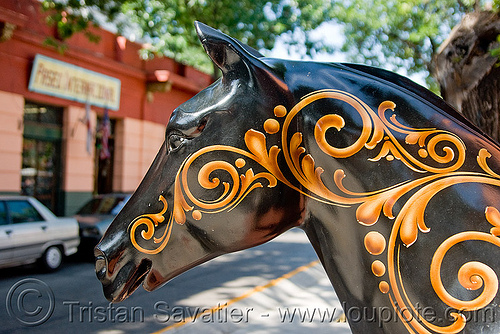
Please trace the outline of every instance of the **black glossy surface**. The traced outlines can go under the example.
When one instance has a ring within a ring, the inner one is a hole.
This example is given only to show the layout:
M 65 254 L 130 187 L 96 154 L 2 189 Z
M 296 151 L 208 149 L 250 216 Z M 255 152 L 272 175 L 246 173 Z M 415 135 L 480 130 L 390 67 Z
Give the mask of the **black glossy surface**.
M 488 300 L 464 311 L 466 333 L 500 333 L 498 302 L 499 245 L 496 228 L 500 220 L 494 208 L 500 200 L 499 147 L 432 93 L 396 74 L 358 65 L 303 62 L 264 58 L 255 51 L 202 24 L 197 24 L 200 40 L 212 59 L 223 72 L 222 78 L 174 111 L 166 131 L 166 140 L 139 188 L 111 225 L 96 250 L 96 270 L 107 298 L 114 301 L 123 300 L 142 283 L 145 289 L 153 290 L 184 271 L 219 255 L 261 244 L 294 226 L 303 227 L 317 252 L 340 299 L 346 302 L 346 312 L 353 333 L 426 333 L 457 332 L 448 328 L 454 321 L 451 312 L 482 294 Z M 131 233 L 145 249 L 155 249 L 159 246 L 140 231 L 148 231 L 145 223 L 135 231 L 132 225 L 147 214 L 158 214 L 163 208 L 159 195 L 165 197 L 168 206 L 153 235 L 160 238 L 171 225 L 171 236 L 158 254 L 144 254 L 131 240 Z M 315 131 L 324 130 L 318 121 L 326 115 L 332 115 L 339 129 L 325 130 L 326 141 L 331 147 L 347 148 L 368 132 L 367 142 L 381 133 L 379 139 L 341 156 L 329 154 L 319 147 Z M 450 303 L 430 282 L 432 259 L 444 260 L 438 275 L 449 293 L 459 301 Z M 467 263 L 471 266 L 465 280 L 485 283 L 474 291 L 462 286 L 457 277 L 460 267 Z M 245 195 L 223 205 L 223 182 Z M 373 247 L 364 245 L 369 232 L 376 232 L 375 244 L 382 239 L 385 243 L 377 256 L 370 253 Z M 302 134 L 297 165 L 290 161 L 294 133 Z M 208 184 L 200 187 L 198 175 L 214 161 L 224 162 L 207 175 Z M 173 217 L 174 199 L 185 198 L 185 222 L 178 216 Z M 348 97 L 371 112 L 362 115 L 351 106 L 332 95 Z M 245 187 L 242 177 L 250 170 L 261 176 L 251 182 L 257 188 Z M 301 109 L 297 105 L 311 96 L 320 96 L 322 90 L 329 90 L 327 98 L 320 98 Z M 272 118 L 279 126 L 277 133 L 267 133 L 263 123 Z M 378 276 L 370 269 L 376 259 L 384 264 L 385 271 Z M 438 251 L 457 236 L 464 237 L 441 256 Z M 395 102 L 394 110 L 378 113 L 377 109 L 385 101 Z M 422 212 L 423 222 L 409 219 L 407 224 L 398 225 L 402 219 Z M 287 116 L 273 115 L 273 109 L 280 104 L 286 108 Z M 334 181 L 339 169 L 345 174 L 341 187 Z M 186 193 L 187 189 L 205 204 L 199 206 Z M 404 324 L 405 309 L 411 310 L 411 320 Z M 319 179 L 313 178 L 317 166 L 323 170 Z M 275 159 L 271 152 L 274 145 L 280 150 Z M 393 148 L 373 161 L 384 148 Z M 210 152 L 200 153 L 203 147 L 210 147 Z M 256 135 L 260 140 L 253 141 L 247 136 Z M 297 116 L 291 117 L 292 110 L 299 110 Z M 421 201 L 427 194 L 432 194 L 427 201 Z M 251 147 L 251 143 L 262 144 L 266 145 Z M 493 156 L 486 159 L 485 150 Z M 398 159 L 400 153 L 407 164 Z M 370 211 L 369 203 L 377 207 Z

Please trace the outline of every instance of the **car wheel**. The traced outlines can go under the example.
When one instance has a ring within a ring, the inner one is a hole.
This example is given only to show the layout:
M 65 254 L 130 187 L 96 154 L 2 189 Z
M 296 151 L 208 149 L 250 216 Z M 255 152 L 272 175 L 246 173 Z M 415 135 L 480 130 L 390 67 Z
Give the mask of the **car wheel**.
M 46 269 L 50 271 L 54 271 L 58 269 L 61 265 L 62 264 L 63 256 L 62 252 L 60 248 L 56 246 L 50 246 L 44 253 L 41 259 L 41 263 L 45 268 Z

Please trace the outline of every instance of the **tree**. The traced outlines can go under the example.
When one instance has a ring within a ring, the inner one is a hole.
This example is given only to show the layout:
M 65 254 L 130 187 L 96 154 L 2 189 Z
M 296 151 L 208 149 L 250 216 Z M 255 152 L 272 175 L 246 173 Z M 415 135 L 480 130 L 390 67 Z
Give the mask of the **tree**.
M 375 66 L 389 68 L 393 70 L 404 68 L 411 74 L 422 72 L 432 73 L 432 60 L 437 51 L 439 46 L 445 39 L 455 25 L 459 23 L 463 15 L 474 10 L 474 7 L 455 0 L 441 0 L 427 1 L 417 0 L 403 1 L 365 0 L 354 0 L 345 3 L 337 2 L 332 10 L 331 16 L 342 25 L 346 40 L 342 48 L 352 61 L 362 62 Z
M 298 34 L 303 33 L 305 38 L 306 52 L 316 51 L 329 48 L 320 41 L 314 41 L 308 33 L 328 18 L 330 3 L 322 0 L 288 0 L 280 1 L 258 0 L 140 0 L 115 0 L 111 1 L 97 0 L 42 0 L 43 6 L 48 12 L 49 23 L 57 25 L 58 33 L 61 40 L 71 37 L 75 33 L 84 31 L 92 40 L 93 36 L 88 28 L 95 24 L 111 23 L 122 34 L 134 32 L 149 44 L 142 56 L 146 57 L 166 55 L 184 63 L 208 70 L 212 65 L 200 46 L 194 28 L 194 19 L 213 26 L 257 49 L 271 49 L 277 37 L 283 34 Z
M 443 42 L 434 59 L 434 68 L 433 75 L 439 83 L 441 88 L 441 94 L 445 100 L 454 106 L 479 127 L 497 141 L 500 137 L 500 68 L 498 64 L 498 43 L 500 31 L 500 17 L 497 13 L 490 11 L 476 11 L 465 16 L 460 23 L 453 30 L 447 40 Z
M 353 0 L 345 2 L 336 2 L 330 15 L 343 26 L 346 40 L 342 48 L 352 60 L 395 70 L 403 68 L 410 74 L 424 73 L 428 86 L 436 92 L 440 90 L 441 96 L 496 140 L 500 138 L 500 70 L 497 64 L 499 53 L 500 16 L 498 14 L 500 7 L 500 1 L 441 0 L 412 0 L 408 1 L 362 0 Z

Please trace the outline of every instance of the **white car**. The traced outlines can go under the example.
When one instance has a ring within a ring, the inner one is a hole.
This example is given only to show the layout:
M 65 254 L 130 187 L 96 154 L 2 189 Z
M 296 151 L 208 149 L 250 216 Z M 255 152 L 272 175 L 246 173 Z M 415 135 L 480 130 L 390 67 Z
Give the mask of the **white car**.
M 63 256 L 68 256 L 75 253 L 80 242 L 78 222 L 73 218 L 58 218 L 47 208 L 33 197 L 21 196 L 0 196 L 0 268 L 27 264 L 39 261 L 47 270 L 52 271 L 59 268 L 63 260 Z

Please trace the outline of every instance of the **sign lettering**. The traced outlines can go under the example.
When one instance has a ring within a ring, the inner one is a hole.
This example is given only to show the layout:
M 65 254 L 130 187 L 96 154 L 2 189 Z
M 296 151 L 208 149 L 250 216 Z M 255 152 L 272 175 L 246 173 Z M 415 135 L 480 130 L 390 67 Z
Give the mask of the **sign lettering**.
M 48 95 L 76 101 L 114 110 L 119 110 L 121 83 L 119 79 L 102 74 L 80 67 L 57 60 L 38 54 L 35 58 L 29 84 L 29 90 Z

